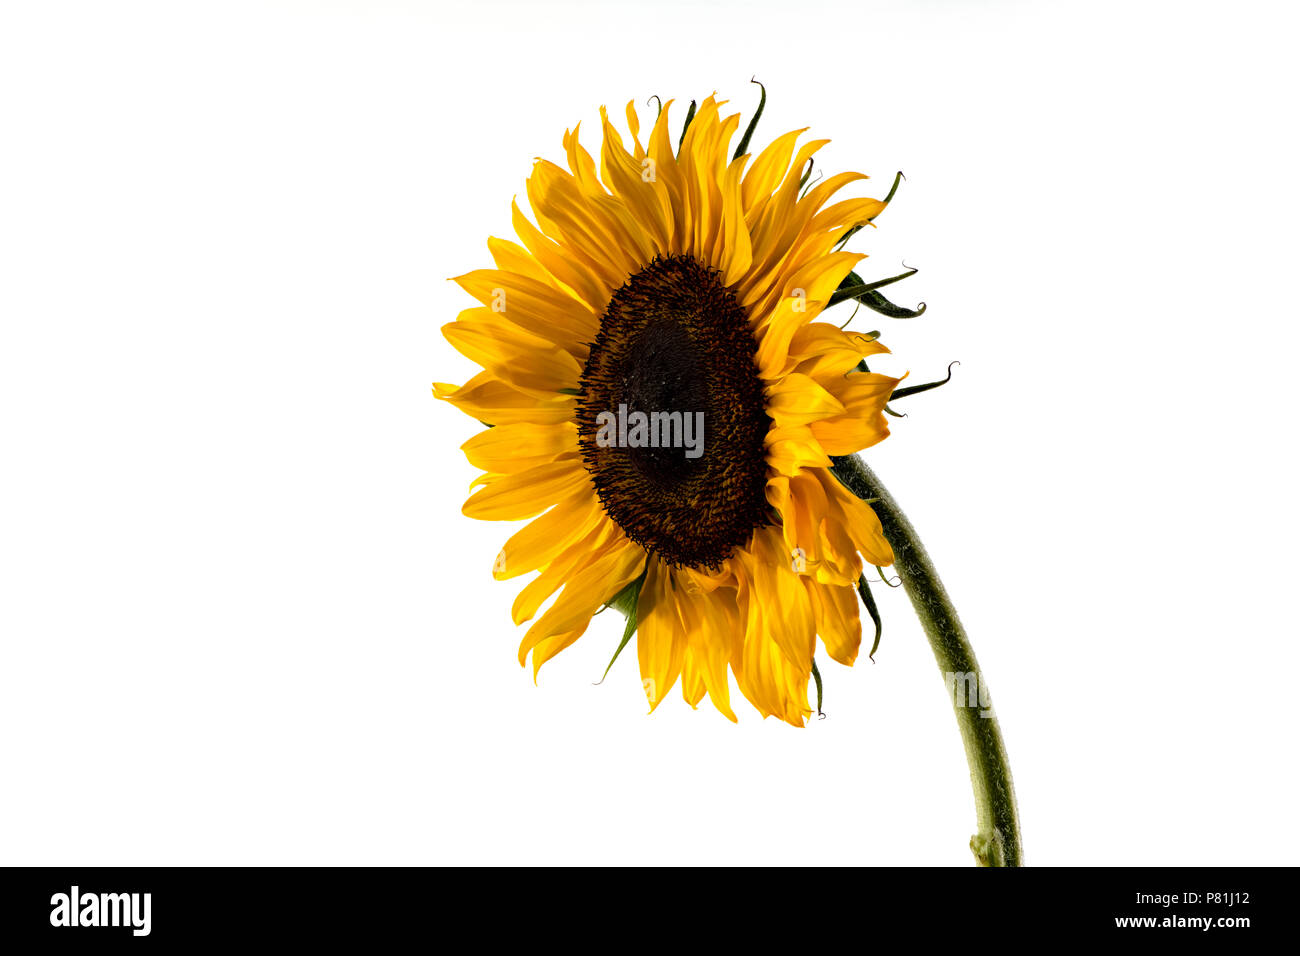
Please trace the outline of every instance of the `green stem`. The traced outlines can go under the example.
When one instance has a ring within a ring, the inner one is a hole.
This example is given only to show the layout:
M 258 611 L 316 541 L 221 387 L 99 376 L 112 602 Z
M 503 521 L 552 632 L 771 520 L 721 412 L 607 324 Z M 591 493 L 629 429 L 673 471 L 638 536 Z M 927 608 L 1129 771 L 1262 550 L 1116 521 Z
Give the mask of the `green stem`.
M 918 535 L 888 490 L 858 456 L 834 458 L 834 471 L 844 485 L 861 498 L 870 500 L 895 555 L 895 568 L 926 633 L 940 669 L 948 683 L 969 766 L 976 807 L 978 830 L 969 843 L 978 863 L 984 866 L 1022 866 L 1022 852 L 1018 813 L 1009 764 L 1000 729 L 989 698 L 986 683 L 959 617 Z

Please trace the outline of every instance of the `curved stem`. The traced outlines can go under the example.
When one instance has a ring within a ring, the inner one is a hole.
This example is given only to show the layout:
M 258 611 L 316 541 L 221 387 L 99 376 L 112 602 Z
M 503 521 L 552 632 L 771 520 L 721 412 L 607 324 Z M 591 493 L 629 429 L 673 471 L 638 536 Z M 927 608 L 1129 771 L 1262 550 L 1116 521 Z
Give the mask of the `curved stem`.
M 1007 755 L 985 682 L 969 640 L 948 595 L 913 526 L 880 480 L 858 456 L 834 457 L 834 473 L 857 496 L 870 500 L 895 555 L 895 568 L 921 622 L 952 695 L 953 706 L 967 755 L 975 801 L 978 830 L 969 843 L 978 863 L 984 866 L 1021 866 L 1022 852 L 1018 813 Z

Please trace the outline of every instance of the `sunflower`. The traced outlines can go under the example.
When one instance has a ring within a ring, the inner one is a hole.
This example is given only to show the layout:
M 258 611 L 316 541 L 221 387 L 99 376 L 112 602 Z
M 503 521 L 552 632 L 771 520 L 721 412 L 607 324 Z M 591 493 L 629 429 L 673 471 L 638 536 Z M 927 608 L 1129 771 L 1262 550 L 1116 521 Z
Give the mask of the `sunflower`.
M 513 603 L 514 623 L 531 622 L 518 649 L 521 666 L 531 652 L 534 671 L 581 637 L 596 612 L 611 603 L 628 613 L 643 683 L 652 712 L 677 682 L 693 708 L 705 697 L 734 722 L 728 670 L 754 708 L 799 727 L 807 721 L 817 636 L 831 659 L 851 666 L 862 642 L 857 586 L 865 564 L 887 567 L 894 559 L 875 512 L 833 475 L 831 457 L 854 454 L 888 436 L 883 408 L 899 380 L 867 370 L 864 359 L 888 350 L 876 339 L 817 319 L 863 256 L 840 249 L 844 237 L 874 220 L 888 202 L 864 197 L 829 202 L 842 187 L 867 177 L 851 171 L 806 184 L 805 168 L 827 140 L 798 141 L 806 130 L 789 131 L 754 156 L 746 151 L 753 123 L 729 160 L 740 119 L 711 96 L 691 114 L 675 151 L 665 103 L 643 145 L 635 107 L 627 105 L 630 149 L 602 106 L 599 163 L 580 145 L 577 126 L 562 138 L 568 168 L 538 159 L 525 186 L 535 225 L 513 204 L 513 225 L 520 241 L 487 240 L 496 268 L 473 271 L 454 280 L 479 303 L 442 328 L 450 344 L 484 369 L 461 387 L 435 382 L 433 393 L 489 427 L 461 446 L 471 464 L 485 472 L 473 484 L 463 514 L 483 520 L 533 520 L 506 541 L 492 572 L 500 580 L 539 570 Z

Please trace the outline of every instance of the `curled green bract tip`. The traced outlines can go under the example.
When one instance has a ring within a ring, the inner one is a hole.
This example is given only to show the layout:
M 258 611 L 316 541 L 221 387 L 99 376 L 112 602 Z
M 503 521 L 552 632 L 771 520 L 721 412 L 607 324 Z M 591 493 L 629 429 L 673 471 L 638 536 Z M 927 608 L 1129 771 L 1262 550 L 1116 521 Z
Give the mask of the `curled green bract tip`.
M 816 707 L 819 719 L 826 717 L 822 710 L 823 694 L 823 684 L 821 676 L 815 660 L 811 661 L 811 671 L 816 687 L 817 706 Z
M 897 389 L 892 392 L 889 400 L 892 401 L 938 388 L 951 381 L 953 366 L 960 365 L 960 361 L 954 361 L 949 364 L 946 377 L 942 380 Z
M 732 157 L 734 161 L 747 152 L 752 136 L 755 131 L 764 109 L 766 101 L 766 91 L 765 86 L 753 77 L 750 82 L 760 86 L 761 92 L 760 104 L 750 121 Z

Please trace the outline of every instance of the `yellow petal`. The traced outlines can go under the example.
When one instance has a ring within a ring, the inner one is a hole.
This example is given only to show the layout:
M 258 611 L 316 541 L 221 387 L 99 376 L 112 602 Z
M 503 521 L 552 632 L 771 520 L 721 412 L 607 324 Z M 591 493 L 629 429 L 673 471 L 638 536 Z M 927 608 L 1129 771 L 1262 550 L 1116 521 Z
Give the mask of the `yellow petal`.
M 687 217 L 687 210 L 681 173 L 678 167 L 673 140 L 669 132 L 669 113 L 674 101 L 669 99 L 661 110 L 649 138 L 647 150 L 649 158 L 654 162 L 656 178 L 664 185 L 669 206 L 665 218 L 671 218 L 673 226 L 670 248 L 671 253 L 681 253 L 685 248 L 685 232 Z
M 495 237 L 489 237 L 487 245 L 494 261 L 500 270 L 528 277 L 556 288 L 562 288 L 555 278 L 524 248 L 513 242 Z
M 791 476 L 806 468 L 830 468 L 832 462 L 815 438 L 807 424 L 769 428 L 765 437 L 766 459 L 769 468 L 778 475 Z
M 646 575 L 639 597 L 636 641 L 639 665 L 644 689 L 652 713 L 667 695 L 680 674 L 686 643 L 684 631 L 677 608 L 676 594 L 672 586 L 672 571 L 655 556 L 647 558 Z
M 555 398 L 565 389 L 573 390 L 579 385 L 581 367 L 572 354 L 560 347 L 523 331 L 516 325 L 484 308 L 465 310 L 456 321 L 443 326 L 444 337 L 460 352 L 515 388 L 541 398 Z
M 831 230 L 841 233 L 851 227 L 867 224 L 884 210 L 885 204 L 880 200 L 868 198 L 846 200 L 833 204 L 818 212 L 813 218 L 809 228 L 810 232 L 821 232 Z
M 567 459 L 536 467 L 500 478 L 467 500 L 461 510 L 466 516 L 483 520 L 519 520 L 533 517 L 560 500 L 585 487 L 590 487 L 590 477 L 579 459 Z
M 625 542 L 573 576 L 565 585 L 563 590 L 552 606 L 529 628 L 521 645 L 521 654 L 526 653 L 525 648 L 534 647 L 543 640 L 554 635 L 585 630 L 595 612 L 629 583 L 639 576 L 646 560 L 644 550 L 630 542 Z
M 589 351 L 588 343 L 595 339 L 599 326 L 599 318 L 581 301 L 535 279 L 512 272 L 484 269 L 471 272 L 454 278 L 455 282 L 495 314 L 515 324 L 526 332 L 564 348 L 581 361 L 585 361 Z
M 544 399 L 516 389 L 497 378 L 491 372 L 484 371 L 473 377 L 462 387 L 446 383 L 433 383 L 433 395 L 448 402 L 464 413 L 486 424 L 502 425 L 525 422 L 541 425 L 554 424 L 573 420 L 575 413 L 574 397 L 556 394 Z
M 560 552 L 541 572 L 520 591 L 512 605 L 512 620 L 517 625 L 531 619 L 545 602 L 575 574 L 596 561 L 613 548 L 621 545 L 625 538 L 614 523 L 602 515 L 594 527 L 570 547 Z M 520 655 L 521 665 L 527 651 Z
M 672 231 L 672 219 L 665 215 L 666 205 L 659 194 L 667 189 L 660 182 L 652 165 L 644 165 L 625 151 L 620 138 L 602 107 L 601 113 L 604 129 L 604 140 L 602 148 L 602 177 L 616 196 L 624 202 L 650 237 L 655 254 L 665 253 L 669 250 Z
M 790 662 L 775 640 L 766 620 L 767 597 L 754 591 L 752 576 L 759 562 L 756 557 L 741 551 L 741 568 L 738 574 L 737 600 L 742 620 L 747 621 L 744 632 L 741 668 L 737 672 L 738 684 L 743 694 L 765 717 L 774 715 L 799 728 L 811 711 L 807 704 L 807 687 L 811 666 L 811 649 L 808 655 L 808 667 L 802 670 Z
M 566 130 L 563 141 L 571 172 L 584 192 L 593 197 L 604 196 L 605 192 L 598 177 L 595 164 L 589 153 L 579 144 L 579 122 L 571 132 Z
M 555 164 L 539 159 L 525 185 L 530 203 L 544 230 L 550 227 L 551 237 L 563 246 L 583 254 L 584 260 L 610 288 L 617 288 L 653 254 L 644 234 L 629 235 L 624 223 L 610 214 L 617 202 L 604 203 L 582 192 L 576 180 Z
M 769 480 L 766 490 L 768 501 L 777 511 L 781 519 L 781 531 L 787 554 L 793 556 L 792 565 L 796 573 L 815 575 L 822 560 L 821 522 L 829 515 L 828 501 L 822 485 L 815 475 L 804 472 L 791 477 L 780 477 Z
M 634 157 L 639 160 L 645 155 L 644 150 L 639 139 L 640 123 L 638 115 L 636 111 L 634 101 L 629 100 L 625 108 L 625 114 L 630 132 L 635 144 Z
M 845 528 L 855 547 L 872 566 L 883 567 L 892 564 L 894 559 L 892 550 L 884 537 L 879 519 L 871 507 L 832 478 L 822 480 L 833 510 L 838 512 L 841 526 Z
M 503 547 L 494 566 L 494 578 L 504 580 L 545 566 L 592 531 L 603 514 L 598 501 L 588 489 L 583 489 L 563 500 L 512 536 Z
M 791 373 L 768 388 L 767 409 L 769 415 L 778 427 L 806 424 L 843 413 L 844 407 L 831 393 L 806 376 Z
M 791 564 L 792 557 L 784 548 L 779 528 L 764 528 L 756 532 L 754 538 L 754 566 L 747 632 L 764 632 L 780 649 L 792 666 L 810 673 L 815 634 L 815 624 L 807 593 Z
M 830 657 L 841 664 L 853 665 L 861 644 L 862 628 L 858 608 L 859 599 L 855 587 L 819 584 L 809 579 L 804 579 L 817 620 L 817 630 Z
M 746 210 L 753 209 L 760 199 L 768 198 L 784 178 L 797 140 L 808 128 L 804 128 L 783 134 L 763 149 L 744 178 L 742 186 L 742 200 Z
M 687 638 L 687 650 L 683 666 L 685 676 L 689 671 L 692 681 L 684 681 L 683 693 L 693 706 L 699 702 L 702 693 L 706 692 L 717 709 L 735 723 L 736 719 L 729 700 L 728 666 L 734 657 L 739 665 L 741 643 L 733 592 L 728 588 L 715 593 L 693 592 L 686 588 L 678 588 L 678 606 Z
M 792 364 L 788 362 L 790 345 L 795 335 L 818 315 L 829 301 L 833 292 L 863 256 L 852 253 L 835 253 L 809 263 L 795 273 L 787 282 L 785 294 L 771 318 L 767 320 L 760 333 L 760 343 L 756 359 L 762 376 L 771 379 L 784 374 Z
M 742 156 L 732 162 L 728 168 L 722 187 L 722 214 L 720 266 L 725 286 L 734 286 L 741 282 L 752 265 L 752 245 L 745 220 L 742 196 L 741 180 L 748 157 Z
M 496 426 L 476 435 L 461 446 L 471 464 L 486 471 L 502 474 L 510 474 L 526 470 L 555 460 L 561 455 L 577 455 L 578 441 L 576 425 L 571 421 L 555 425 L 511 424 Z
M 827 322 L 813 322 L 797 331 L 790 344 L 787 370 L 794 370 L 813 378 L 821 383 L 833 382 L 855 367 L 862 358 L 890 351 L 877 339 L 857 332 L 842 330 Z
M 602 312 L 607 306 L 610 294 L 614 286 L 607 284 L 596 271 L 578 255 L 563 249 L 531 223 L 519 208 L 517 202 L 512 202 L 512 223 L 516 233 L 533 256 L 560 282 L 571 289 L 596 311 Z
M 831 455 L 849 455 L 875 444 L 887 437 L 890 431 L 882 410 L 900 380 L 888 376 L 864 372 L 852 372 L 828 383 L 829 388 L 844 407 L 844 413 L 809 424 L 811 431 L 826 452 Z

